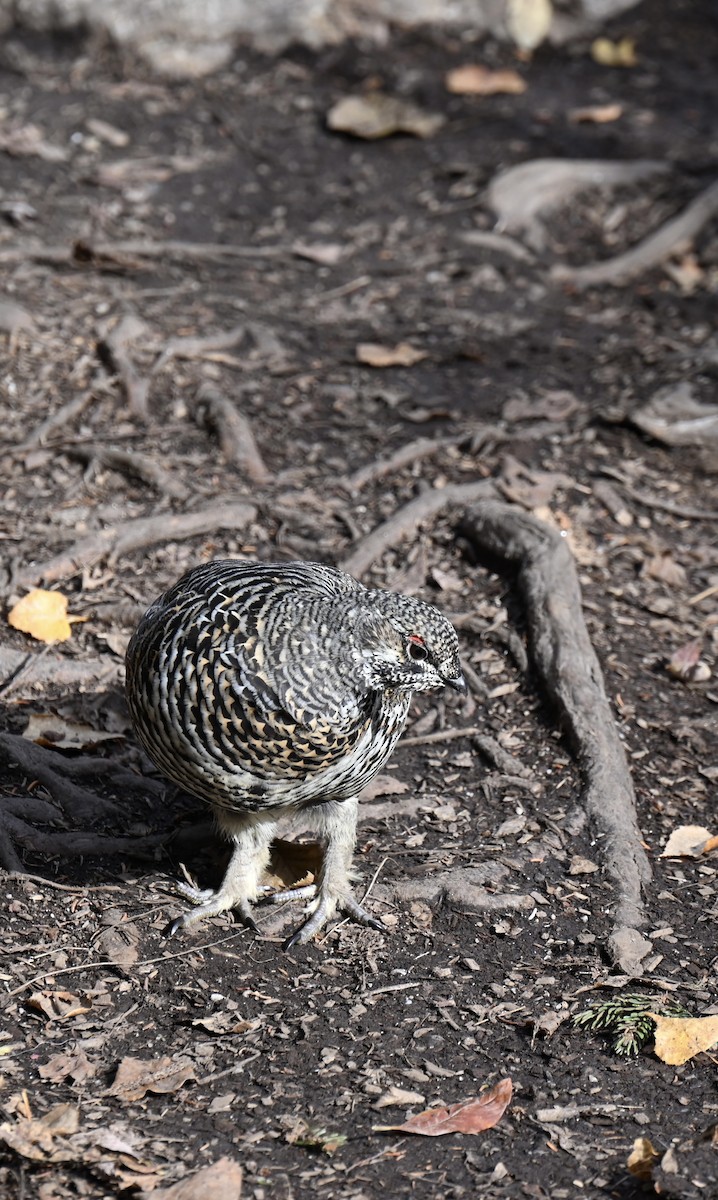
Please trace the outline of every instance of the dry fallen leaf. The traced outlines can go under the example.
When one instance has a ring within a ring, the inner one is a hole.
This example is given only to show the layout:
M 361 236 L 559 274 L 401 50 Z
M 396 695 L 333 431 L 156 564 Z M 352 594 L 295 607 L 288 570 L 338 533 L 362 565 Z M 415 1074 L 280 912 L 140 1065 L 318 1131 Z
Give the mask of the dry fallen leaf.
M 423 1094 L 407 1090 L 394 1085 L 391 1085 L 386 1092 L 382 1093 L 373 1104 L 373 1108 L 379 1110 L 385 1107 L 392 1106 L 403 1106 L 415 1104 L 426 1104 L 426 1099 Z
M 299 842 L 278 838 L 272 842 L 270 853 L 270 861 L 261 879 L 262 887 L 274 890 L 292 889 L 313 883 L 318 875 L 323 859 L 322 846 L 317 842 Z
M 531 52 L 543 41 L 549 32 L 553 15 L 551 0 L 508 0 L 506 17 L 508 33 L 518 48 L 525 52 Z
M 571 858 L 568 873 L 572 875 L 590 874 L 599 870 L 599 866 L 594 862 L 580 855 L 576 855 Z
M 169 1187 L 143 1191 L 140 1200 L 240 1200 L 242 1188 L 242 1168 L 236 1161 L 224 1156 L 210 1166 L 204 1167 Z
M 620 118 L 623 113 L 622 105 L 616 102 L 599 105 L 588 106 L 574 109 L 569 114 L 572 121 L 578 123 L 591 123 L 600 124 L 612 122 Z
M 189 1060 L 182 1058 L 175 1059 L 167 1056 L 154 1060 L 143 1060 L 128 1056 L 120 1061 L 113 1084 L 108 1090 L 110 1095 L 115 1095 L 125 1102 L 135 1101 L 143 1098 L 148 1091 L 159 1093 L 174 1093 L 187 1081 L 195 1079 L 194 1067 Z
M 5 1122 L 0 1126 L 0 1140 L 24 1158 L 40 1162 L 50 1161 L 54 1163 L 70 1161 L 76 1158 L 76 1153 L 64 1139 L 76 1133 L 79 1127 L 79 1110 L 76 1106 L 68 1104 L 60 1104 L 55 1106 L 40 1118 L 23 1117 L 15 1123 Z
M 675 650 L 666 664 L 666 669 L 668 673 L 684 682 L 699 682 L 710 677 L 710 670 L 705 663 L 701 662 L 700 657 L 702 646 L 702 639 L 694 639 Z M 705 673 L 706 667 L 708 671 L 707 677 Z
M 635 47 L 635 40 L 625 37 L 616 42 L 606 37 L 601 37 L 594 40 L 591 46 L 591 55 L 595 62 L 602 66 L 619 67 L 634 67 L 637 63 Z
M 371 781 L 361 792 L 361 801 L 371 801 L 381 796 L 402 795 L 409 791 L 409 785 L 404 781 L 387 774 L 380 774 Z
M 322 1151 L 328 1155 L 332 1155 L 335 1151 L 345 1144 L 347 1140 L 347 1135 L 339 1132 L 331 1132 L 321 1126 L 309 1123 L 300 1117 L 295 1120 L 285 1136 L 288 1143 Z
M 641 575 L 664 583 L 672 587 L 682 588 L 686 586 L 688 582 L 686 572 L 682 565 L 674 559 L 669 549 L 655 551 L 652 556 L 644 561 L 641 571 Z
M 665 847 L 661 853 L 660 857 L 689 857 L 698 858 L 713 848 L 716 841 L 708 829 L 695 825 L 679 826 L 671 833 Z
M 49 1021 L 68 1020 L 74 1017 L 83 1015 L 91 1010 L 91 1002 L 82 1001 L 72 993 L 60 990 L 56 991 L 45 990 L 33 993 L 26 1001 L 28 1007 L 43 1014 Z
M 48 643 L 67 640 L 71 635 L 71 626 L 67 614 L 68 599 L 60 592 L 37 589 L 33 589 L 12 608 L 8 615 L 8 622 L 12 627 L 28 634 L 38 640 Z
M 445 85 L 450 93 L 471 95 L 522 94 L 527 88 L 526 81 L 515 71 L 511 69 L 494 70 L 477 64 L 460 66 L 448 72 L 445 78 Z
M 88 1058 L 84 1050 L 77 1046 L 74 1050 L 55 1054 L 43 1065 L 39 1067 L 40 1077 L 56 1084 L 68 1078 L 72 1079 L 74 1083 L 82 1083 L 96 1075 L 97 1068 Z
M 386 346 L 375 343 L 359 343 L 356 348 L 356 357 L 359 362 L 377 368 L 400 366 L 408 367 L 422 361 L 428 357 L 427 352 L 417 349 L 406 342 L 401 342 L 394 346 Z
M 638 1137 L 634 1141 L 632 1150 L 628 1157 L 626 1165 L 631 1175 L 644 1182 L 651 1182 L 653 1168 L 661 1156 L 647 1137 Z
M 455 1133 L 478 1133 L 495 1126 L 501 1118 L 511 1099 L 512 1093 L 512 1080 L 506 1077 L 488 1092 L 480 1096 L 446 1107 L 431 1108 L 417 1114 L 401 1124 L 386 1126 L 373 1126 L 375 1132 L 399 1131 L 424 1136 L 438 1136 Z
M 350 134 L 363 139 L 372 140 L 400 133 L 412 134 L 423 138 L 433 136 L 441 127 L 445 120 L 442 115 L 429 113 L 408 101 L 379 92 L 374 92 L 364 96 L 347 96 L 336 103 L 327 114 L 327 124 L 330 130 Z
M 69 720 L 58 713 L 48 712 L 30 714 L 27 724 L 22 733 L 23 737 L 40 745 L 54 749 L 88 750 L 107 740 L 116 740 L 123 736 L 119 733 L 96 730 L 86 724 Z
M 656 1023 L 655 1042 L 655 1053 L 663 1061 L 671 1065 L 680 1065 L 688 1061 L 700 1052 L 708 1050 L 718 1043 L 718 1015 L 712 1015 L 700 1018 L 665 1017 L 655 1013 L 647 1013 Z

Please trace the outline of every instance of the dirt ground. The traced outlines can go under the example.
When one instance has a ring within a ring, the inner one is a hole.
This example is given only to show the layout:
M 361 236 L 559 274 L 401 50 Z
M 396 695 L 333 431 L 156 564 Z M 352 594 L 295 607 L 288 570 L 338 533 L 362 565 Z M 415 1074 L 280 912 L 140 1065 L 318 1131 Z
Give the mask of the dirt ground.
M 470 694 L 416 702 L 406 736 L 365 805 L 355 860 L 369 907 L 390 926 L 386 936 L 343 921 L 312 945 L 284 954 L 281 935 L 298 920 L 297 905 L 260 908 L 260 939 L 223 916 L 170 943 L 162 930 L 187 904 L 173 888 L 183 868 L 206 885 L 221 872 L 222 845 L 201 845 L 201 805 L 164 784 L 135 744 L 121 696 L 123 649 L 143 608 L 191 564 L 223 555 L 347 562 L 364 537 L 424 489 L 493 478 L 500 495 L 566 531 L 578 562 L 586 618 L 634 777 L 641 830 L 654 873 L 646 898 L 653 951 L 630 990 L 677 998 L 694 1017 L 716 1014 L 717 857 L 659 857 L 673 829 L 694 824 L 717 834 L 717 440 L 674 446 L 643 431 L 635 415 L 659 390 L 691 385 L 698 403 L 715 397 L 716 222 L 662 263 L 617 286 L 574 287 L 550 274 L 554 265 L 595 263 L 627 249 L 678 213 L 709 184 L 715 168 L 718 30 L 711 0 L 641 6 L 606 32 L 636 39 L 635 66 L 599 66 L 585 44 L 519 61 L 507 48 L 446 34 L 399 34 L 390 47 L 295 51 L 273 60 L 240 51 L 231 70 L 202 82 L 162 84 L 81 35 L 51 41 L 17 33 L 0 47 L 0 345 L 5 443 L 2 583 L 6 608 L 41 583 L 68 596 L 72 638 L 48 647 L 5 625 L 0 652 L 3 898 L 0 1045 L 0 1192 L 3 1197 L 236 1196 L 241 1165 L 244 1196 L 262 1200 L 413 1198 L 718 1196 L 716 1049 L 673 1067 L 647 1047 L 631 1059 L 569 1020 L 589 1002 L 629 987 L 606 956 L 613 891 L 595 829 L 582 812 L 582 778 L 525 652 L 525 620 L 510 578 L 479 560 L 453 504 L 386 548 L 363 579 L 426 596 L 457 620 Z M 500 169 L 538 158 L 654 160 L 666 168 L 633 183 L 582 189 L 527 231 L 497 228 L 485 189 Z M 431 136 L 362 140 L 328 130 L 325 114 L 343 96 L 381 88 L 446 119 Z M 510 1076 L 514 1101 L 493 1130 L 431 1138 L 374 1130 L 430 1106 L 455 1104 Z M 518 70 L 526 91 L 482 97 L 449 93 L 445 72 L 470 62 Z M 660 1158 L 645 1186 L 626 1167 L 638 1137 L 650 1138 Z M 440 876 L 485 884 L 497 909 L 477 912 L 470 891 L 443 886 Z M 619 104 L 613 120 L 578 120 L 575 109 Z M 389 349 L 389 366 L 366 363 L 365 343 Z M 182 537 L 171 515 L 206 513 Z M 504 753 L 478 750 L 477 729 Z M 13 740 L 33 718 L 35 742 Z M 227 398 L 235 420 L 220 443 Z M 384 461 L 410 445 L 409 462 Z

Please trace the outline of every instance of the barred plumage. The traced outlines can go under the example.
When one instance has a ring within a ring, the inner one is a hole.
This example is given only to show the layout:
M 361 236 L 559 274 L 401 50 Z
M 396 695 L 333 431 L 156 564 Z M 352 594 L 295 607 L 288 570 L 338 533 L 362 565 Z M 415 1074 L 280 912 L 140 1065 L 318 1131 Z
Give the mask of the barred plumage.
M 172 781 L 213 805 L 220 827 L 236 846 L 220 891 L 193 896 L 200 906 L 174 923 L 173 930 L 234 906 L 252 926 L 251 907 L 279 818 L 289 812 L 314 807 L 324 827 L 326 847 L 314 913 L 289 942 L 307 941 L 337 909 L 382 929 L 354 900 L 348 879 L 356 829 L 356 795 L 385 764 L 402 730 L 413 691 L 446 686 L 463 689 L 455 630 L 437 609 L 417 599 L 366 588 L 339 570 L 313 563 L 264 564 L 219 559 L 191 570 L 147 610 L 127 650 L 127 697 L 135 729 L 149 756 Z

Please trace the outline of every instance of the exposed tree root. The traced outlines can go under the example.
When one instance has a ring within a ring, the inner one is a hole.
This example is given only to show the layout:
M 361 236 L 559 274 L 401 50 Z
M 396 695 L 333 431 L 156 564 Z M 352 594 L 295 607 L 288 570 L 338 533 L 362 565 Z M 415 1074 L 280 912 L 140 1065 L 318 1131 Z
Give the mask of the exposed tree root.
M 493 483 L 487 479 L 469 483 L 449 485 L 443 488 L 435 488 L 421 494 L 405 505 L 363 539 L 340 565 L 343 570 L 359 579 L 387 549 L 394 547 L 405 537 L 415 531 L 420 523 L 436 515 L 447 507 L 471 504 L 482 498 L 496 495 Z
M 61 813 L 75 823 L 91 826 L 100 820 L 111 818 L 116 820 L 121 814 L 120 806 L 82 787 L 68 779 L 63 768 L 64 756 L 56 752 L 44 749 L 33 742 L 20 736 L 2 732 L 0 736 L 0 746 L 33 780 L 42 784 L 59 807 L 59 812 L 46 805 L 45 817 L 52 815 L 56 821 Z M 38 816 L 29 810 L 36 798 L 30 797 L 21 802 L 19 796 L 15 801 L 15 809 L 23 816 Z
M 517 571 L 517 582 L 525 603 L 534 661 L 553 703 L 557 706 L 584 777 L 584 804 L 604 840 L 600 843 L 604 866 L 615 887 L 614 925 L 607 947 L 612 959 L 626 974 L 641 974 L 640 962 L 652 946 L 637 930 L 646 921 L 642 890 L 651 878 L 651 869 L 642 845 L 635 810 L 635 796 L 624 749 L 619 739 L 597 659 L 582 616 L 580 588 L 572 556 L 562 537 L 538 519 L 512 506 L 488 500 L 471 509 L 462 525 L 462 532 L 483 552 Z
M 715 182 L 698 195 L 681 213 L 629 250 L 606 261 L 582 267 L 571 267 L 567 265 L 556 265 L 552 271 L 552 276 L 577 288 L 583 288 L 598 284 L 621 285 L 638 275 L 659 265 L 672 254 L 691 241 L 718 211 L 718 182 Z
M 60 448 L 65 454 L 88 463 L 94 462 L 134 478 L 154 488 L 162 494 L 176 500 L 187 500 L 190 491 L 185 484 L 170 473 L 153 457 L 136 451 L 108 448 L 95 443 L 80 443 Z
M 255 507 L 243 501 L 225 500 L 195 512 L 180 514 L 165 514 L 118 523 L 78 541 L 61 553 L 42 563 L 29 565 L 18 572 L 14 581 L 15 586 L 36 586 L 40 581 L 51 582 L 73 575 L 110 555 L 117 557 L 155 545 L 228 529 L 243 529 L 255 518 Z
M 232 401 L 210 385 L 205 384 L 199 389 L 194 416 L 198 424 L 204 425 L 217 434 L 221 452 L 226 462 L 235 466 L 253 483 L 260 485 L 266 484 L 271 476 L 265 464 L 257 445 L 250 421 L 240 412 Z

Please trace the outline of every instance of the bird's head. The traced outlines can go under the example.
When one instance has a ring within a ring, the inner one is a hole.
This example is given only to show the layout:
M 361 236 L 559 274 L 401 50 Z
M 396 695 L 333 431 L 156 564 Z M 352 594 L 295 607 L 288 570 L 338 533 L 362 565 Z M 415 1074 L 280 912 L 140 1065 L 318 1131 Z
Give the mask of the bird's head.
M 370 601 L 358 621 L 356 638 L 370 686 L 381 690 L 392 689 L 419 691 L 430 691 L 447 686 L 464 693 L 466 686 L 461 670 L 457 635 L 452 625 L 436 608 L 417 599 L 386 592 L 376 591 L 369 593 Z

